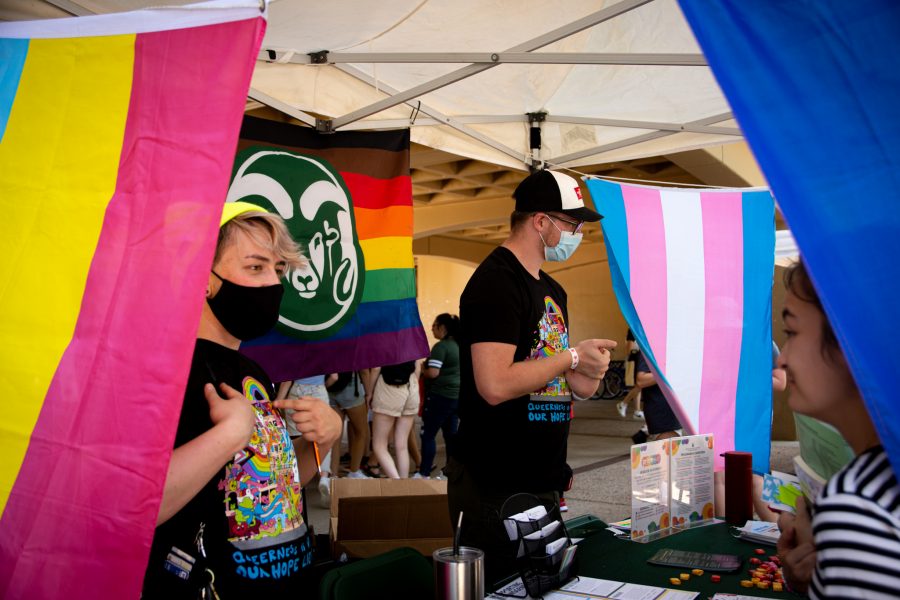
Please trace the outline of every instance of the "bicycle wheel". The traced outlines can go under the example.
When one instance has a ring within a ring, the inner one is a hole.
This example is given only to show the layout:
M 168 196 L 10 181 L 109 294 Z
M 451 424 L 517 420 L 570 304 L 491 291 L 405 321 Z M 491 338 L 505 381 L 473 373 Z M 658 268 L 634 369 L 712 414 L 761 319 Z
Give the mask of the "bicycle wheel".
M 608 371 L 605 376 L 603 382 L 603 389 L 601 397 L 604 399 L 613 399 L 618 397 L 622 394 L 624 381 L 622 377 L 618 372 L 612 371 Z

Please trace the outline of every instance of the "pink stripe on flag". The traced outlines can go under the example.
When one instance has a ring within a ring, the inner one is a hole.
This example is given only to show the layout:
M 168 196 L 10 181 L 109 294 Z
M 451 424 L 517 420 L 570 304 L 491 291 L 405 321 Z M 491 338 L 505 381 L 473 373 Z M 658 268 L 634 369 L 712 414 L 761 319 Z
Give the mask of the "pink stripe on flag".
M 260 19 L 137 36 L 133 86 L 115 193 L 109 205 L 90 269 L 74 334 L 53 378 L 21 470 L 5 509 L 0 594 L 5 598 L 66 598 L 70 600 L 139 598 L 193 348 L 222 205 L 226 192 L 252 69 L 266 24 Z
M 660 369 L 665 373 L 667 336 L 667 280 L 666 237 L 659 190 L 633 186 L 622 186 L 628 235 L 629 255 L 629 290 L 637 313 L 640 317 L 647 339 L 653 340 L 653 355 Z
M 734 449 L 735 413 L 735 402 L 741 354 L 743 311 L 743 243 L 742 194 L 738 192 L 701 193 L 705 266 L 705 284 L 706 322 L 704 331 L 703 374 L 700 396 L 699 432 L 716 432 L 716 470 L 724 469 L 724 460 L 720 453 Z M 729 327 L 721 327 L 722 323 L 732 323 Z

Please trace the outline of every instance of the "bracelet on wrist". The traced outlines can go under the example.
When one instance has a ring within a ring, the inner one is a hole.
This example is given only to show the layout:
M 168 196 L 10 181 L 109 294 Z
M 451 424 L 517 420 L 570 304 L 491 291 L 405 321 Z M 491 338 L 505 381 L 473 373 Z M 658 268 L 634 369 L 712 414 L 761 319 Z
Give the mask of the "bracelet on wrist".
M 572 391 L 570 387 L 570 393 L 573 400 L 578 401 L 583 401 L 588 399 L 588 397 L 583 397 L 579 395 L 573 390 Z
M 579 363 L 579 356 L 577 350 L 571 347 L 567 349 L 571 355 L 571 360 L 570 369 L 575 370 Z

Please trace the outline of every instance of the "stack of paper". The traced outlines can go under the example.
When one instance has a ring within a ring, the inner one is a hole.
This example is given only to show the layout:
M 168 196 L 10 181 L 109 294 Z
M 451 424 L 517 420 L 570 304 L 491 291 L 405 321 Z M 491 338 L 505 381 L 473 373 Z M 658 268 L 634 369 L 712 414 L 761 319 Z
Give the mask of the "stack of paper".
M 761 521 L 748 520 L 740 530 L 740 538 L 748 541 L 772 545 L 776 545 L 780 535 L 780 531 L 776 523 Z

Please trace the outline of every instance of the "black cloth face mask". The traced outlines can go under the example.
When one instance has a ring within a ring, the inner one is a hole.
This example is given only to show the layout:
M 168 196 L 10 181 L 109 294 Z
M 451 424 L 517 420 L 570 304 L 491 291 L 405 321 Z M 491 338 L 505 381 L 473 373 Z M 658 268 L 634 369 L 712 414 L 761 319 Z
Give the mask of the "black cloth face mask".
M 269 332 L 278 321 L 280 305 L 284 290 L 281 283 L 260 287 L 245 286 L 233 283 L 212 271 L 212 274 L 221 280 L 222 284 L 215 296 L 207 299 L 207 303 L 215 316 L 226 330 L 237 339 L 244 341 L 260 337 Z

